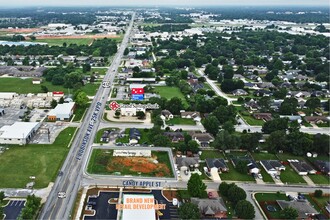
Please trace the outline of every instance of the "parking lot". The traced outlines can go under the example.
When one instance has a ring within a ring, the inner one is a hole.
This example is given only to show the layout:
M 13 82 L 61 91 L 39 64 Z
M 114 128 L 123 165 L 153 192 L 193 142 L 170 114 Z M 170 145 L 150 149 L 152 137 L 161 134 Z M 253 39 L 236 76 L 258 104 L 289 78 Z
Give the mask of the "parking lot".
M 55 123 L 49 122 L 47 123 L 42 123 L 42 124 L 35 135 L 33 137 L 30 143 L 49 144 L 53 143 L 60 132 L 68 126 L 61 123 Z
M 87 201 L 87 207 L 86 205 L 85 209 L 91 208 L 96 211 L 94 216 L 84 216 L 84 219 L 117 219 L 117 216 L 118 212 L 116 209 L 116 205 L 114 204 L 109 204 L 108 201 L 112 198 L 118 198 L 119 196 L 119 192 L 100 192 L 99 197 L 95 198 L 93 198 L 89 197 Z M 164 198 L 161 192 L 161 190 L 153 190 L 149 192 L 154 195 L 155 201 L 156 199 L 159 204 L 166 204 L 166 209 L 162 210 L 160 210 L 162 214 L 163 215 L 158 218 L 161 219 L 178 219 L 178 216 L 177 207 L 175 206 Z M 146 194 L 146 192 L 138 192 L 124 191 L 123 194 Z
M 0 117 L 0 127 L 4 126 L 5 125 L 12 125 L 14 122 L 22 120 L 18 117 L 21 116 L 23 116 L 26 109 L 21 109 L 18 107 L 6 107 L 5 109 L 4 107 L 5 113 L 5 114 L 1 116 Z
M 20 214 L 21 210 L 24 208 L 26 200 L 10 200 L 8 204 L 4 207 L 4 211 L 5 215 L 6 215 L 5 220 L 8 219 L 17 219 Z

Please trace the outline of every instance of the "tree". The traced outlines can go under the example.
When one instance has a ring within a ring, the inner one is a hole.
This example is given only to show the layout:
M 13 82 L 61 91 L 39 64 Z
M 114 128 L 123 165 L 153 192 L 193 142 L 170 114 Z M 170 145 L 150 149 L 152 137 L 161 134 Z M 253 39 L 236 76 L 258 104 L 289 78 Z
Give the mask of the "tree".
M 329 153 L 330 139 L 329 135 L 323 134 L 317 134 L 313 136 L 313 148 L 316 152 L 321 153 Z
M 51 104 L 51 108 L 53 108 L 54 109 L 57 105 L 57 101 L 53 99 L 52 98 Z
M 253 205 L 248 201 L 244 200 L 239 200 L 235 208 L 235 211 L 238 218 L 243 219 L 254 219 L 255 217 L 255 210 Z
M 0 191 L 0 205 L 2 203 L 5 197 L 4 191 Z
M 219 189 L 219 191 L 221 195 L 226 197 L 228 196 L 228 192 L 229 188 L 233 186 L 235 184 L 229 184 L 226 182 L 221 182 L 218 189 Z
M 279 131 L 273 131 L 270 135 L 266 140 L 266 141 L 268 148 L 267 148 L 269 152 L 275 153 L 279 151 L 279 150 L 283 150 L 285 149 L 287 140 L 286 139 L 286 132 L 282 130 L 277 130 Z
M 265 122 L 265 123 L 262 128 L 262 132 L 269 134 L 275 131 L 281 130 L 286 131 L 288 128 L 288 119 L 286 118 L 277 118 L 270 121 Z
M 91 65 L 88 63 L 86 63 L 82 65 L 83 74 L 84 73 L 91 71 Z
M 323 191 L 321 190 L 315 190 L 314 195 L 315 197 L 319 198 L 323 196 Z
M 286 88 L 283 88 L 279 89 L 280 90 L 274 92 L 274 94 L 273 94 L 276 99 L 284 99 L 286 96 L 288 92 Z
M 192 197 L 203 197 L 206 193 L 206 186 L 202 180 L 202 178 L 197 173 L 193 173 L 190 178 L 187 184 L 187 189 L 189 193 Z
M 307 106 L 313 113 L 315 110 L 315 109 L 320 107 L 321 106 L 321 102 L 319 98 L 315 97 L 311 97 L 313 98 L 308 99 L 305 104 L 305 106 Z
M 136 113 L 136 117 L 139 119 L 144 119 L 146 115 L 143 111 L 137 111 Z
M 235 132 L 235 128 L 233 123 L 231 121 L 227 121 L 222 125 L 222 129 L 223 129 L 229 132 L 230 134 Z
M 58 103 L 60 104 L 63 104 L 64 102 L 64 97 L 63 96 L 59 99 Z
M 0 206 L 0 217 L 2 220 L 4 213 L 4 207 L 2 206 Z
M 242 148 L 247 150 L 250 151 L 251 151 L 257 147 L 259 143 L 260 138 L 261 140 L 262 134 L 260 133 L 249 133 L 241 135 L 241 138 Z
M 296 109 L 298 105 L 298 100 L 294 98 L 285 98 L 283 102 L 281 103 L 280 110 L 279 109 L 280 113 L 280 114 L 285 115 L 291 115 L 295 114 L 297 110 Z
M 262 112 L 265 112 L 269 111 L 270 107 L 271 100 L 270 97 L 265 96 L 261 98 L 260 98 L 258 102 Z
M 247 195 L 246 194 L 244 190 L 236 185 L 233 185 L 233 186 L 229 188 L 228 193 L 228 199 L 232 202 L 234 206 L 236 205 L 238 201 L 243 200 L 245 200 Z
M 216 135 L 218 133 L 220 124 L 218 120 L 215 116 L 211 115 L 212 116 L 209 116 L 205 119 L 202 121 L 202 123 L 207 132 L 212 133 L 210 134 Z
M 236 167 L 235 167 L 237 171 L 243 174 L 246 174 L 247 172 L 247 161 L 243 160 L 239 160 L 236 165 Z
M 282 219 L 296 219 L 298 216 L 298 211 L 295 209 L 291 207 L 288 207 L 284 208 L 284 209 L 280 211 L 280 215 Z
M 41 85 L 41 91 L 45 93 L 49 93 L 47 92 L 49 91 L 47 87 L 43 85 Z
M 89 100 L 85 92 L 80 91 L 77 95 L 75 99 L 76 104 L 79 106 L 83 107 L 87 106 L 87 104 Z
M 190 140 L 187 145 L 187 150 L 194 152 L 192 153 L 197 153 L 199 149 L 199 144 L 194 140 Z
M 181 99 L 177 97 L 174 97 L 172 98 L 167 102 L 166 107 L 168 109 L 174 114 L 177 115 L 181 112 L 179 111 L 182 110 L 184 108 L 182 102 L 182 100 Z
M 309 135 L 301 132 L 293 132 L 287 135 L 287 150 L 291 152 L 295 155 L 301 156 L 310 151 L 313 150 L 313 140 L 311 140 Z
M 155 146 L 168 147 L 170 145 L 170 141 L 168 137 L 161 134 L 156 135 L 153 139 L 153 143 Z
M 128 55 L 129 51 L 129 49 L 127 48 L 125 48 L 124 53 L 125 56 Z
M 33 41 L 37 40 L 36 39 L 36 37 L 32 35 L 28 37 Z
M 221 130 L 217 135 L 212 145 L 216 148 L 219 149 L 223 150 L 230 149 L 236 149 L 240 147 L 241 145 L 240 137 L 237 135 L 233 134 L 229 134 L 229 132 L 225 130 Z
M 197 205 L 192 203 L 185 203 L 178 208 L 178 212 L 180 219 L 200 219 L 200 214 L 199 209 Z

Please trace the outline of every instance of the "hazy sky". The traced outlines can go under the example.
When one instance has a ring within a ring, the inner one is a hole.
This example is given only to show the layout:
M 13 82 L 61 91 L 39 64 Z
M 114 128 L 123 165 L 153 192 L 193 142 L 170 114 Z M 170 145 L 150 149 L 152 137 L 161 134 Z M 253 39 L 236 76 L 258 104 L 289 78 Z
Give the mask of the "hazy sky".
M 83 6 L 89 5 L 93 6 L 112 5 L 118 6 L 123 5 L 132 5 L 136 6 L 151 5 L 179 5 L 184 6 L 199 5 L 203 6 L 214 5 L 274 5 L 294 5 L 301 6 L 305 5 L 314 6 L 325 5 L 329 6 L 329 0 L 9 0 L 0 0 L 0 7 L 7 6 L 18 6 L 16 7 L 25 6 L 44 6 L 48 5 L 59 6 L 72 6 L 70 5 Z

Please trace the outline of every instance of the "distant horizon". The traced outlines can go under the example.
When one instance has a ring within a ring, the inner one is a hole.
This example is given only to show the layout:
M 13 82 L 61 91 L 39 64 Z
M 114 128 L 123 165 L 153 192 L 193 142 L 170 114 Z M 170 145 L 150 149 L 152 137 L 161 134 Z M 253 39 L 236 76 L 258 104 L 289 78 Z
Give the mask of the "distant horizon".
M 0 8 L 10 8 L 53 7 L 121 7 L 183 7 L 187 8 L 192 7 L 219 7 L 223 6 L 234 7 L 240 6 L 238 7 L 329 7 L 330 5 L 329 0 L 276 0 L 262 1 L 260 4 L 260 0 L 251 0 L 247 1 L 241 0 L 204 0 L 202 4 L 199 0 L 183 0 L 179 1 L 175 0 L 140 0 L 138 4 L 136 1 L 130 0 L 121 0 L 118 5 L 118 1 L 113 1 L 109 2 L 102 0 L 60 0 L 54 1 L 50 0 L 46 1 L 38 0 L 15 0 L 9 1 L 0 0 L 1 5 Z

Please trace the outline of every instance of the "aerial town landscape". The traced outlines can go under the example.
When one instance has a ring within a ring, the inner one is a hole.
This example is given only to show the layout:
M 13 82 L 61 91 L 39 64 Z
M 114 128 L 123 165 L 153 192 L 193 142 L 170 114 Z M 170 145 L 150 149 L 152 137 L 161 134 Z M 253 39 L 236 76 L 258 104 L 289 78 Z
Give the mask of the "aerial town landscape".
M 49 5 L 39 0 L 32 0 L 30 5 L 18 5 L 19 0 L 3 3 L 0 12 L 0 219 L 68 219 L 85 220 L 96 219 L 129 220 L 208 219 L 330 219 L 330 118 L 329 114 L 330 94 L 330 2 L 322 0 L 310 1 L 271 1 L 262 5 L 255 1 L 223 1 L 229 4 L 215 4 L 212 0 L 184 2 L 179 5 L 173 1 L 145 1 L 146 6 L 127 0 L 116 2 L 116 6 L 107 6 L 107 2 L 86 0 L 82 5 L 76 0 L 60 1 Z

